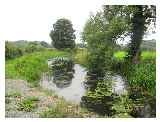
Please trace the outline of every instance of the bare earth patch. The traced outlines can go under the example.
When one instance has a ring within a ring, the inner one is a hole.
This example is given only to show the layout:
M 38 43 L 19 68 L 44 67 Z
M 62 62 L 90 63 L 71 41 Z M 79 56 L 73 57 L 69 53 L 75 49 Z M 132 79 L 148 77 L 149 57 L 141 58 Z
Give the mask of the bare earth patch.
M 30 87 L 30 86 L 26 81 L 22 80 L 18 80 L 6 79 L 5 83 L 5 87 L 6 93 L 8 96 L 6 95 L 6 105 L 5 116 L 8 117 L 39 117 L 39 113 L 47 109 L 51 106 L 53 106 L 57 98 L 53 95 L 47 95 L 47 93 L 43 91 L 38 88 L 34 88 Z M 28 98 L 29 97 L 36 97 L 40 100 L 37 103 L 37 107 L 32 111 L 29 112 L 23 111 L 18 110 L 18 103 L 19 103 L 26 98 Z M 11 94 L 15 91 L 20 94 L 19 96 L 9 95 L 10 94 Z

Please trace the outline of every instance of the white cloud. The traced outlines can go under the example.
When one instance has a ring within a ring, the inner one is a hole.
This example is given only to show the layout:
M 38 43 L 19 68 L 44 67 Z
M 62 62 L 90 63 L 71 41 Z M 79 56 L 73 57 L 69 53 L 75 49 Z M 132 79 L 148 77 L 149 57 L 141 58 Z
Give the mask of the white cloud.
M 4 40 L 22 40 L 20 39 L 29 40 L 44 40 L 48 42 L 52 42 L 49 36 L 49 33 L 52 27 L 52 24 L 58 19 L 62 17 L 69 18 L 72 22 L 76 31 L 76 35 L 79 40 L 79 35 L 80 31 L 82 31 L 84 25 L 91 11 L 94 12 L 101 8 L 101 3 L 93 0 L 62 0 L 8 0 L 4 0 L 0 5 L 0 28 L 1 38 Z
M 48 42 L 52 42 L 49 36 L 49 33 L 52 28 L 52 24 L 56 22 L 56 20 L 63 17 L 67 18 L 71 20 L 73 24 L 73 26 L 76 31 L 77 42 L 79 41 L 80 37 L 80 32 L 81 32 L 86 21 L 89 16 L 90 12 L 92 11 L 93 13 L 99 10 L 102 6 L 104 2 L 99 0 L 1 0 L 0 5 L 0 33 L 2 40 L 32 40 L 30 41 L 37 40 L 44 40 Z

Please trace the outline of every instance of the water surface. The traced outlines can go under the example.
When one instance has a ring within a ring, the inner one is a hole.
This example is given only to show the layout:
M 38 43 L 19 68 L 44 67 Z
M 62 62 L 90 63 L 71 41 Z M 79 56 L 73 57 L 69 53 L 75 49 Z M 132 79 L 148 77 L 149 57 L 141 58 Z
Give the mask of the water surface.
M 84 95 L 86 90 L 85 91 L 84 83 L 83 83 L 85 80 L 86 72 L 85 68 L 79 65 L 80 64 L 75 64 L 74 67 L 75 72 L 71 81 L 67 81 L 69 82 L 67 86 L 63 87 L 59 87 L 54 83 L 52 79 L 54 78 L 45 74 L 43 76 L 40 84 L 43 88 L 47 88 L 46 89 L 55 91 L 58 96 L 60 96 L 64 97 L 65 100 L 75 103 L 80 103 L 81 99 L 82 96 Z

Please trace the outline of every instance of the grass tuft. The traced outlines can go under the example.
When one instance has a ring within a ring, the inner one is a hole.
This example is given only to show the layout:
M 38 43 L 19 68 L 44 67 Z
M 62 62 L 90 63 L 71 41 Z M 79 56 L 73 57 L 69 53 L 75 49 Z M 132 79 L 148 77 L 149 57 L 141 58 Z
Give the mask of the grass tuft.
M 34 110 L 32 109 L 35 109 L 37 105 L 36 102 L 40 100 L 36 97 L 30 97 L 28 98 L 27 98 L 23 100 L 19 103 L 18 104 L 18 110 L 23 111 L 29 112 Z

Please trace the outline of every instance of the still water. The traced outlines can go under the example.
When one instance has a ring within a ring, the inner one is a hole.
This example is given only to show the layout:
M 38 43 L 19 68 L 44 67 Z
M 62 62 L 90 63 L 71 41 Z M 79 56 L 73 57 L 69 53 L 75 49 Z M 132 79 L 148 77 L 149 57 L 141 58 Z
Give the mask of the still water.
M 78 104 L 81 102 L 81 97 L 85 95 L 86 87 L 85 89 L 84 83 L 87 72 L 86 69 L 78 64 L 74 64 L 74 71 L 75 71 L 71 80 L 63 82 L 58 82 L 58 84 L 54 82 L 53 81 L 53 76 L 48 74 L 44 73 L 41 80 L 40 85 L 43 88 L 53 91 L 59 96 L 64 98 L 65 100 Z M 112 88 L 112 92 L 116 94 L 121 95 L 126 94 L 127 90 L 126 86 L 125 81 L 120 75 L 116 75 L 112 76 L 113 83 Z
M 86 91 L 83 83 L 85 79 L 86 73 L 86 72 L 85 68 L 79 65 L 80 64 L 75 64 L 74 67 L 75 74 L 74 72 L 73 77 L 71 81 L 68 81 L 68 85 L 67 83 L 65 84 L 61 84 L 66 86 L 64 87 L 59 87 L 54 83 L 52 79 L 54 78 L 47 75 L 48 74 L 43 74 L 43 75 L 40 85 L 44 88 L 49 90 L 53 90 L 58 96 L 60 96 L 64 97 L 65 100 L 70 101 L 76 103 L 80 103 L 81 99 L 81 97 L 85 94 L 85 90 Z

